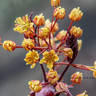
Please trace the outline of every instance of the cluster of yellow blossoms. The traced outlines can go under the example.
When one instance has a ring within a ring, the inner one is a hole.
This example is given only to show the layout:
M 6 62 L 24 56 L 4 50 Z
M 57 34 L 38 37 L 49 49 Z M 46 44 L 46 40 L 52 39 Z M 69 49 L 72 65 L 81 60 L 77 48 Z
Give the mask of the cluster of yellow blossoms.
M 57 96 L 57 94 L 64 93 L 67 95 L 65 96 L 72 96 L 69 90 L 69 88 L 72 88 L 77 82 L 77 84 L 81 84 L 82 78 L 83 78 L 82 73 L 78 72 L 74 73 L 71 77 L 72 84 L 71 85 L 67 85 L 67 84 L 62 82 L 62 78 L 69 67 L 69 66 L 73 66 L 73 67 L 86 70 L 93 71 L 93 75 L 96 79 L 96 62 L 95 60 L 94 66 L 87 66 L 79 64 L 72 64 L 75 59 L 77 55 L 78 51 L 80 51 L 82 44 L 82 40 L 78 38 L 82 37 L 83 31 L 80 27 L 72 26 L 73 22 L 78 21 L 82 18 L 83 14 L 79 7 L 72 10 L 69 15 L 69 18 L 71 21 L 70 25 L 67 30 L 62 30 L 54 37 L 55 32 L 59 30 L 59 25 L 57 22 L 57 21 L 65 18 L 65 9 L 60 6 L 60 0 L 51 0 L 51 4 L 54 9 L 53 14 L 52 21 L 51 21 L 48 19 L 45 20 L 43 13 L 36 15 L 32 20 L 32 13 L 30 16 L 26 15 L 25 16 L 16 18 L 15 22 L 15 26 L 14 31 L 18 31 L 20 34 L 24 34 L 24 39 L 21 45 L 21 46 L 16 45 L 15 42 L 11 41 L 12 40 L 7 40 L 2 43 L 1 42 L 1 36 L 0 39 L 0 45 L 2 45 L 4 49 L 9 51 L 13 51 L 17 48 L 23 48 L 27 51 L 29 51 L 26 55 L 25 59 L 24 59 L 27 65 L 31 65 L 30 67 L 31 69 L 35 67 L 36 63 L 39 62 L 43 73 L 44 78 L 44 82 L 40 82 L 39 80 L 32 80 L 28 82 L 29 87 L 34 93 L 43 94 L 43 93 L 40 93 L 47 84 L 48 87 L 48 85 L 52 86 L 49 88 L 54 88 L 55 91 L 54 96 Z M 58 73 L 58 69 L 63 65 L 67 65 L 67 66 L 64 70 L 60 76 Z M 60 55 L 64 55 L 64 60 L 61 62 L 59 62 L 59 57 Z M 43 65 L 44 63 L 47 64 L 47 68 L 50 70 L 47 72 L 46 73 Z M 76 95 L 77 96 L 88 96 L 85 91 L 84 93 Z M 42 96 L 49 96 L 50 91 L 48 95 L 44 93 L 45 95 L 39 95 Z M 41 55 L 43 56 L 41 60 Z M 34 95 L 29 95 L 32 96 Z M 55 21 L 54 19 L 55 17 Z M 58 42 L 59 40 L 59 44 Z
M 54 62 L 58 61 L 59 59 L 57 55 L 57 53 L 56 55 L 54 50 L 50 50 L 50 52 L 45 51 L 43 54 L 43 58 L 40 60 L 40 64 L 46 63 L 48 68 L 51 69 L 53 68 L 54 64 Z

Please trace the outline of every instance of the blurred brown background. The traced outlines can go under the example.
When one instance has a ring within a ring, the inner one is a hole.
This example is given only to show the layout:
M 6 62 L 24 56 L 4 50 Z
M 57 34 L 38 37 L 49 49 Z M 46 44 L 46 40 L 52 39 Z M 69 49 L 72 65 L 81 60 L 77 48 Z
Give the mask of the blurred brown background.
M 27 66 L 26 65 L 23 59 L 24 59 L 27 52 L 23 49 L 16 49 L 13 53 L 5 51 L 0 45 L 0 96 L 27 96 L 30 90 L 29 89 L 27 83 L 29 80 L 36 79 L 42 80 L 42 75 L 41 71 L 39 67 L 39 64 L 32 70 Z M 79 63 L 87 65 L 93 65 L 93 64 L 96 59 L 96 0 L 61 0 L 61 6 L 65 8 L 66 10 L 66 17 L 65 19 L 58 22 L 60 25 L 60 29 L 67 29 L 68 25 L 69 25 L 70 21 L 68 18 L 68 15 L 73 8 L 76 7 L 80 6 L 81 9 L 84 13 L 83 17 L 80 22 L 76 22 L 72 25 L 80 26 L 83 30 L 84 32 L 82 38 L 83 42 L 83 46 L 82 49 L 78 55 L 77 59 L 76 59 L 75 63 Z M 13 32 L 14 25 L 14 21 L 16 17 L 23 16 L 26 14 L 30 14 L 32 10 L 33 11 L 34 11 L 33 17 L 34 16 L 43 12 L 46 20 L 47 18 L 51 19 L 52 17 L 52 13 L 53 9 L 50 4 L 50 0 L 0 0 L 0 35 L 2 38 L 2 42 L 5 40 L 12 40 L 16 42 L 16 44 L 20 45 L 23 39 L 23 36 L 17 32 Z M 92 76 L 92 72 L 75 69 L 71 67 L 70 67 L 64 78 L 64 82 L 68 83 L 66 84 L 71 84 L 70 80 L 70 76 L 75 72 L 78 71 L 83 72 L 83 75 L 85 78 L 82 83 L 82 84 L 77 86 L 77 85 L 72 89 L 70 89 L 73 95 L 74 96 L 79 93 L 81 93 L 86 90 L 89 95 L 90 96 L 96 96 L 96 78 L 95 80 Z

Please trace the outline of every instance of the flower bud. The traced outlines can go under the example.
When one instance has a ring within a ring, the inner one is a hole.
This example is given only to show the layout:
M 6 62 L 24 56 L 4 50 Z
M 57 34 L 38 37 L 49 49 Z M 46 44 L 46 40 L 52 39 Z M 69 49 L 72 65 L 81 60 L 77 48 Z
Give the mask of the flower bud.
M 42 88 L 41 82 L 38 80 L 32 80 L 28 82 L 29 87 L 32 91 L 36 92 L 40 92 Z
M 82 46 L 82 40 L 77 40 L 78 47 L 78 51 L 80 51 Z
M 26 61 L 26 65 L 32 64 L 31 65 L 30 67 L 31 69 L 34 68 L 39 59 L 39 55 L 37 51 L 33 50 L 31 51 L 30 51 L 27 53 L 25 58 L 24 61 Z
M 72 26 L 71 31 L 70 29 L 70 34 L 73 35 L 75 36 L 73 37 L 80 38 L 82 36 L 83 32 L 83 31 L 80 27 Z
M 43 14 L 42 12 L 40 15 L 36 15 L 33 20 L 34 24 L 40 26 L 44 25 L 45 21 Z
M 74 8 L 69 15 L 69 18 L 73 21 L 78 21 L 82 18 L 83 14 L 81 10 L 80 12 L 80 7 L 76 8 Z
M 62 92 L 69 94 L 71 96 L 72 96 L 70 92 L 69 91 L 68 87 L 69 87 L 66 83 L 60 82 L 58 83 L 57 81 L 57 84 L 55 88 L 57 92 L 63 93 Z
M 60 4 L 60 0 L 51 0 L 51 6 L 54 7 L 58 7 Z
M 73 52 L 71 48 L 64 48 L 63 51 L 64 51 L 64 55 L 70 58 L 74 57 L 73 56 Z
M 86 91 L 82 93 L 75 96 L 87 96 L 89 95 L 85 94 L 86 92 Z
M 44 47 L 48 47 L 48 46 L 45 42 L 44 40 L 40 39 L 39 38 L 40 42 L 40 46 Z M 51 38 L 51 44 L 53 45 L 54 42 Z M 48 38 L 46 40 L 49 44 L 49 39 Z
M 64 36 L 68 37 L 67 31 L 63 30 L 62 30 L 57 34 L 56 38 L 59 40 L 62 40 L 66 37 Z M 66 34 L 67 34 L 67 35 L 66 36 Z
M 8 41 L 4 41 L 3 44 L 3 48 L 8 51 L 14 51 L 16 47 L 16 43 L 10 40 L 6 40 Z
M 59 30 L 59 27 L 58 23 L 57 23 L 53 22 L 52 25 L 54 25 L 52 28 L 51 32 L 54 34 L 55 32 Z M 55 23 L 55 25 L 53 24 Z
M 22 43 L 22 47 L 27 51 L 31 50 L 34 46 L 35 45 L 34 40 L 30 39 L 25 39 L 25 37 Z
M 35 34 L 35 30 L 36 29 L 32 28 L 30 30 L 25 32 L 24 35 L 28 38 L 29 38 L 33 39 L 35 35 L 34 32 Z
M 63 19 L 65 16 L 65 9 L 60 7 L 59 7 L 55 9 L 53 14 L 56 19 Z
M 80 84 L 81 84 L 82 78 L 83 77 L 82 74 L 83 73 L 77 72 L 75 73 L 71 76 L 71 80 L 75 85 L 75 83 Z
M 49 82 L 54 83 L 59 79 L 59 77 L 57 73 L 57 71 L 53 71 L 51 68 L 48 73 L 46 75 Z
M 54 34 L 55 32 L 59 30 L 59 26 L 58 23 L 55 23 L 55 26 L 53 21 L 52 25 L 54 25 L 53 29 L 52 27 L 52 30 L 51 29 L 52 26 L 51 25 L 51 23 L 49 19 L 48 18 L 45 22 L 45 27 L 49 28 L 50 29 L 52 33 Z
M 50 29 L 46 27 L 42 27 L 39 31 L 39 36 L 42 38 L 47 38 L 49 35 Z

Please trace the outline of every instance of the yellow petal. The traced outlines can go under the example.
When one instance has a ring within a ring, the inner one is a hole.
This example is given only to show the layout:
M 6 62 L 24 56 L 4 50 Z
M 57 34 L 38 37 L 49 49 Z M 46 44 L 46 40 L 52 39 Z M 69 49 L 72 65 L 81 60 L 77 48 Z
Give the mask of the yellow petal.
M 29 67 L 32 69 L 35 67 L 36 63 L 34 63 Z

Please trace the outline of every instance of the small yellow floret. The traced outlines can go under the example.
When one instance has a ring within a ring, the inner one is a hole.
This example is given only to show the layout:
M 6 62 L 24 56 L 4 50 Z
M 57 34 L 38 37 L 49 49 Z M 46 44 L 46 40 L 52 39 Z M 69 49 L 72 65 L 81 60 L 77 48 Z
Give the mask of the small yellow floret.
M 48 73 L 46 75 L 49 82 L 54 83 L 59 79 L 59 77 L 57 71 L 53 71 L 51 68 Z
M 3 44 L 3 48 L 8 51 L 14 51 L 16 47 L 16 43 L 10 40 L 6 40 L 8 41 L 4 41 Z
M 41 82 L 38 80 L 32 80 L 28 82 L 29 87 L 32 91 L 36 92 L 40 92 L 42 88 Z
M 51 23 L 50 20 L 48 19 L 45 21 L 45 27 L 49 28 L 51 30 L 52 33 L 54 33 L 59 30 L 59 26 L 57 22 L 55 23 L 55 25 L 54 25 L 54 21 L 53 21 L 52 25 L 54 25 L 53 27 L 52 30 L 51 30 L 51 28 L 52 26 L 51 26 Z
M 21 17 L 16 18 L 15 23 L 17 23 L 15 25 L 14 31 L 17 31 L 22 34 L 22 33 L 31 32 L 33 34 L 33 36 L 35 35 L 32 32 L 34 32 L 34 27 L 33 27 L 33 23 L 30 21 L 30 19 L 28 18 L 28 15 L 26 15 L 21 18 Z M 33 31 L 31 32 L 31 31 Z
M 29 51 L 26 55 L 25 59 L 23 60 L 25 60 L 27 65 L 31 64 L 31 67 L 29 68 L 34 68 L 39 59 L 39 55 L 37 51 L 33 50 L 31 51 Z
M 53 14 L 56 19 L 63 19 L 65 16 L 65 9 L 60 7 L 59 7 L 55 9 Z
M 80 7 L 76 8 L 74 8 L 69 15 L 69 18 L 73 21 L 78 21 L 82 18 L 83 14 L 81 10 L 80 11 Z
M 62 40 L 66 37 L 64 36 L 68 37 L 67 31 L 63 30 L 62 30 L 57 34 L 56 38 L 59 40 Z M 67 34 L 67 35 L 66 36 L 66 34 Z
M 74 73 L 71 77 L 71 81 L 75 84 L 75 83 L 80 84 L 81 84 L 81 82 L 83 78 L 82 73 L 78 72 Z
M 70 31 L 71 35 L 74 35 L 74 37 L 79 38 L 82 36 L 83 32 L 83 31 L 80 27 L 72 26 L 71 30 Z
M 27 51 L 31 50 L 34 46 L 35 45 L 34 40 L 30 39 L 25 39 L 25 37 L 22 43 L 22 47 Z
M 41 38 L 45 38 L 45 39 L 49 36 L 50 30 L 50 29 L 46 27 L 42 27 L 39 31 L 39 35 Z
M 58 7 L 60 4 L 60 0 L 51 0 L 51 6 L 54 7 Z
M 48 68 L 51 69 L 53 68 L 54 62 L 59 60 L 59 58 L 55 52 L 54 50 L 50 50 L 52 51 L 47 52 L 49 51 L 45 51 L 43 54 L 43 58 L 40 60 L 40 64 L 46 63 Z
M 71 48 L 64 48 L 64 55 L 71 58 L 73 57 L 73 52 Z
M 42 12 L 40 15 L 36 15 L 33 20 L 34 24 L 40 26 L 44 25 L 45 24 L 45 20 Z

